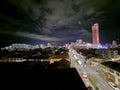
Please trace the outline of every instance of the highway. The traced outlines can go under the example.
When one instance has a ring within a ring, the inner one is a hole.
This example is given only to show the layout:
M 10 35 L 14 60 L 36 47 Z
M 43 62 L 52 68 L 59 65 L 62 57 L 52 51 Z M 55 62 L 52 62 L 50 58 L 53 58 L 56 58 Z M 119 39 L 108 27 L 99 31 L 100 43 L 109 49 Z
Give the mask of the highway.
M 115 90 L 113 88 L 109 86 L 107 82 L 103 79 L 99 72 L 99 70 L 97 73 L 96 68 L 99 66 L 93 67 L 92 67 L 89 65 L 83 62 L 85 62 L 85 57 L 82 55 L 77 53 L 74 49 L 70 49 L 68 54 L 69 54 L 70 59 L 71 63 L 69 64 L 71 64 L 71 68 L 74 67 L 72 68 L 76 68 L 79 74 L 82 78 L 86 86 L 86 87 L 91 86 L 95 89 L 93 90 Z M 88 78 L 87 79 L 83 77 L 83 72 L 86 72 L 88 76 Z M 91 84 L 91 79 L 95 84 L 94 86 L 92 82 Z

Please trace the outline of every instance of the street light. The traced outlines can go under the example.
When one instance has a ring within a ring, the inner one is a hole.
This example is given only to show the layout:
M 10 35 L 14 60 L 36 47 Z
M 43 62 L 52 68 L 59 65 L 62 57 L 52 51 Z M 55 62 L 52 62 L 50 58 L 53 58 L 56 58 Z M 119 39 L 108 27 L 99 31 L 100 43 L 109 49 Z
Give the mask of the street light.
M 53 55 L 51 54 L 49 54 L 50 58 L 49 56 L 50 64 L 54 63 L 53 62 L 52 59 Z

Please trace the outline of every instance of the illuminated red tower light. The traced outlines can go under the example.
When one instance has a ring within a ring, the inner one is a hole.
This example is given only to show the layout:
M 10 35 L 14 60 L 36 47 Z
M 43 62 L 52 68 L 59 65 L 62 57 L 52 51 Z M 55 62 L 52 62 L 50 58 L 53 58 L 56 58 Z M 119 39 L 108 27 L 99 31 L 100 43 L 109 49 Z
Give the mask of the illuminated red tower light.
M 93 44 L 99 44 L 99 27 L 98 23 L 97 23 L 93 25 L 92 28 L 92 34 Z

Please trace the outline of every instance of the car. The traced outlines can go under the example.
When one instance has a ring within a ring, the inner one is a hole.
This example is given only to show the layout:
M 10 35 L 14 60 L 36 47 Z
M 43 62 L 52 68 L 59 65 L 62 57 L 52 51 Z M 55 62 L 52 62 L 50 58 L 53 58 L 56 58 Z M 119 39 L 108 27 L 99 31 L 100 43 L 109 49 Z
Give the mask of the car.
M 88 90 L 93 90 L 92 86 L 88 86 L 87 89 Z
M 77 60 L 80 58 L 75 54 L 74 53 L 74 58 Z
M 79 60 L 78 61 L 78 62 L 81 66 L 82 62 Z
M 109 85 L 115 90 L 120 90 L 113 82 L 108 82 Z
M 88 76 L 86 72 L 85 72 L 82 73 L 83 78 L 86 78 L 87 80 Z

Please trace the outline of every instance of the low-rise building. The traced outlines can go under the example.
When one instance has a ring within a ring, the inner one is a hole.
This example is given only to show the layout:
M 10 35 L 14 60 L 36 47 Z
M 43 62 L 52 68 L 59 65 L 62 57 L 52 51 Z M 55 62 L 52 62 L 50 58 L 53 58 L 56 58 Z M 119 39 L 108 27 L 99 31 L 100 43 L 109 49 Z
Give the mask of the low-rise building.
M 118 56 L 118 50 L 114 50 L 102 49 L 98 49 L 97 51 L 96 49 L 96 54 L 98 54 L 102 56 L 104 58 L 117 58 Z
M 120 63 L 115 62 L 111 61 L 109 61 L 101 63 L 102 67 L 102 73 L 105 80 L 106 78 L 106 81 L 115 83 L 120 89 Z
M 68 60 L 66 61 L 70 61 L 69 57 L 67 56 L 56 56 L 52 57 L 52 62 L 59 61 L 63 59 Z

